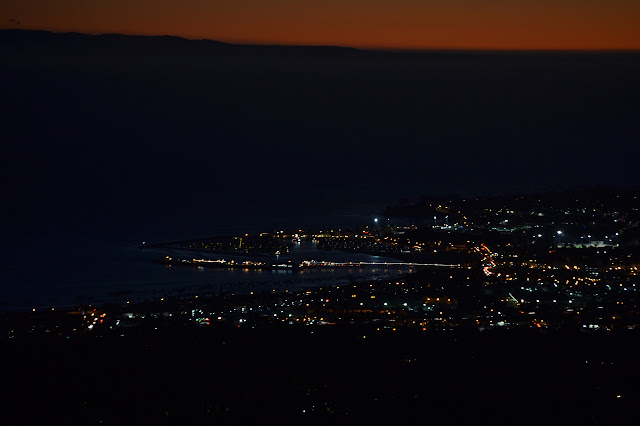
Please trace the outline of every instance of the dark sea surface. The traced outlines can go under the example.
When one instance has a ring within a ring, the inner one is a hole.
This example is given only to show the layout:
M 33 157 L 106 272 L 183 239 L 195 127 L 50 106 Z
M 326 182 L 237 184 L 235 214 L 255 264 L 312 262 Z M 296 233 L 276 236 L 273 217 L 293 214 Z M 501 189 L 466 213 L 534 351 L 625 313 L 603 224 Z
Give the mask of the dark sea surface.
M 196 295 L 217 295 L 223 293 L 238 293 L 293 290 L 309 287 L 335 285 L 356 280 L 380 279 L 412 271 L 410 267 L 369 267 L 302 271 L 223 269 L 167 266 L 151 262 L 167 255 L 202 258 L 234 258 L 228 255 L 220 256 L 169 249 L 140 249 L 142 239 L 106 234 L 80 235 L 67 234 L 41 236 L 36 239 L 26 238 L 12 242 L 11 257 L 4 257 L 2 289 L 0 310 L 5 311 L 39 309 L 57 307 L 69 307 L 81 304 L 124 303 L 168 297 L 186 297 Z M 310 241 L 293 245 L 291 254 L 285 256 L 260 258 L 260 260 L 313 260 L 383 262 L 391 259 L 370 255 L 318 250 Z M 225 226 L 220 228 L 218 233 L 204 235 L 237 235 L 258 230 L 234 228 L 228 217 Z M 167 232 L 167 237 L 175 238 L 179 231 Z M 366 216 L 357 221 L 353 216 L 351 222 L 365 223 Z M 343 225 L 348 225 L 350 221 L 339 215 Z M 164 241 L 152 238 L 144 240 L 151 242 Z M 192 231 L 190 237 L 203 236 Z M 235 259 L 252 259 L 238 256 Z M 207 232 L 215 232 L 210 227 Z
M 284 229 L 345 226 L 369 223 L 372 216 L 402 198 L 451 194 L 467 196 L 557 190 L 598 185 L 638 186 L 637 160 L 640 156 L 640 54 L 619 52 L 425 52 L 419 53 L 373 52 L 343 49 L 222 46 L 176 39 L 0 31 L 0 140 L 0 214 L 1 267 L 0 302 L 8 306 L 62 304 L 96 300 L 118 291 L 155 295 L 208 283 L 221 271 L 168 271 L 152 264 L 136 247 L 141 241 L 153 242 Z M 226 272 L 227 281 L 248 281 L 233 272 Z

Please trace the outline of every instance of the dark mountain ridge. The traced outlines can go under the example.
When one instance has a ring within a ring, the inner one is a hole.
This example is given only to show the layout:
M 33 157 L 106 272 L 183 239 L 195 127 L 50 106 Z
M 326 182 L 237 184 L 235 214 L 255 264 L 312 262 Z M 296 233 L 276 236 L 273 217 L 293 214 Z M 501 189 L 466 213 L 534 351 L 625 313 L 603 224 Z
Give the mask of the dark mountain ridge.
M 311 53 L 316 54 L 343 54 L 360 52 L 356 49 L 332 46 L 300 46 L 233 44 L 207 39 L 200 39 L 194 40 L 170 35 L 158 36 L 111 34 L 101 34 L 93 35 L 73 32 L 65 33 L 60 33 L 38 30 L 0 30 L 1 51 L 17 51 L 25 49 L 32 53 L 59 51 L 57 52 L 70 51 L 93 55 L 100 53 L 134 55 L 184 55 L 203 54 L 240 53 L 262 53 L 275 54 L 289 52 L 299 54 Z
M 228 43 L 209 39 L 191 39 L 167 35 L 129 35 L 112 33 L 104 34 L 87 34 L 75 32 L 55 32 L 40 30 L 0 29 L 0 51 L 5 52 L 27 49 L 32 52 L 42 52 L 47 49 L 56 50 L 65 50 L 74 49 L 79 53 L 96 54 L 97 52 L 139 55 L 179 54 L 184 55 L 199 53 L 243 53 L 315 55 L 351 55 L 390 56 L 418 57 L 487 56 L 496 57 L 513 56 L 553 57 L 557 58 L 562 56 L 585 57 L 640 56 L 640 50 L 489 50 L 443 49 L 410 50 L 394 49 L 360 49 L 351 47 L 322 45 L 273 45 Z

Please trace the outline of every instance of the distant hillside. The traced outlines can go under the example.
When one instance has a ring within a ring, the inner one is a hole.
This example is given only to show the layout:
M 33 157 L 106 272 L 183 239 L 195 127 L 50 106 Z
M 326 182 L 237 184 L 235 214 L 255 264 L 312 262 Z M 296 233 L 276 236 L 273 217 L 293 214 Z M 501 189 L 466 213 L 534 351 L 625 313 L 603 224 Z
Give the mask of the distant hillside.
M 192 40 L 174 36 L 158 36 L 107 34 L 92 35 L 72 32 L 61 33 L 37 30 L 0 29 L 0 53 L 55 53 L 62 54 L 71 52 L 84 55 L 153 56 L 166 55 L 175 56 L 204 55 L 274 55 L 358 57 L 391 58 L 403 57 L 417 59 L 446 57 L 451 58 L 486 57 L 515 59 L 519 57 L 526 61 L 531 58 L 556 58 L 569 56 L 573 58 L 632 57 L 640 57 L 640 51 L 505 51 L 427 50 L 421 51 L 365 50 L 348 47 L 232 44 L 208 39 Z
M 357 49 L 340 47 L 324 46 L 272 46 L 231 44 L 213 40 L 193 40 L 172 36 L 153 36 L 110 34 L 92 35 L 77 33 L 58 33 L 35 30 L 0 30 L 0 52 L 23 52 L 38 53 L 69 52 L 90 54 L 147 55 L 185 55 L 219 53 L 267 53 L 290 52 L 298 54 L 307 53 L 317 54 L 321 53 L 342 54 L 358 52 Z

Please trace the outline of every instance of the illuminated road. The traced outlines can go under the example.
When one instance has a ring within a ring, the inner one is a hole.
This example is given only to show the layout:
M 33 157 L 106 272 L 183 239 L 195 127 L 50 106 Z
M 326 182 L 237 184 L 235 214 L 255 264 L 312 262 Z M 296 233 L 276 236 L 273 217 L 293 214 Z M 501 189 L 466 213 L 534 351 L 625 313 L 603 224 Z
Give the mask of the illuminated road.
M 361 266 L 428 266 L 437 267 L 458 268 L 462 266 L 458 264 L 423 263 L 392 262 L 348 262 L 344 263 L 340 262 L 316 262 L 311 265 L 330 266 L 342 266 L 346 267 Z
M 427 267 L 460 268 L 461 264 L 425 263 L 403 262 L 340 262 L 305 260 L 298 264 L 289 263 L 273 264 L 264 262 L 246 261 L 238 263 L 234 261 L 226 261 L 223 259 L 216 260 L 200 259 L 174 259 L 169 256 L 165 256 L 167 257 L 159 262 L 169 264 L 192 264 L 229 267 L 262 267 L 285 268 L 291 268 L 295 267 L 300 268 L 335 267 L 352 267 L 375 266 L 396 266 Z

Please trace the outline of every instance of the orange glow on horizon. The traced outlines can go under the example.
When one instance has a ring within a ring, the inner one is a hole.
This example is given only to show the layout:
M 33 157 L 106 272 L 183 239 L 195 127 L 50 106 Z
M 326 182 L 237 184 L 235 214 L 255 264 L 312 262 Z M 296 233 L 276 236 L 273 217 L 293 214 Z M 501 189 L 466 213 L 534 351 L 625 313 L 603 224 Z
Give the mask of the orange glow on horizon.
M 81 2 L 73 0 L 10 0 L 0 8 L 4 17 L 2 28 L 44 29 L 54 31 L 73 31 L 89 33 L 111 33 L 179 36 L 189 38 L 203 38 L 231 42 L 266 44 L 331 45 L 376 48 L 424 49 L 575 49 L 579 50 L 640 49 L 640 2 L 633 0 L 615 0 L 592 2 L 573 0 L 521 0 L 490 0 L 483 2 L 464 0 L 437 1 L 433 0 L 379 0 L 375 1 L 353 0 L 307 0 L 303 2 L 288 0 L 211 0 L 186 0 L 179 2 L 164 0 L 113 0 L 109 2 Z M 22 25 L 17 25 L 9 19 L 19 20 Z

